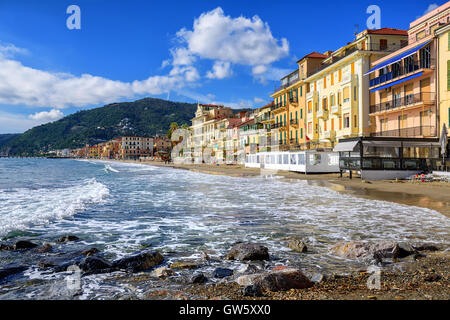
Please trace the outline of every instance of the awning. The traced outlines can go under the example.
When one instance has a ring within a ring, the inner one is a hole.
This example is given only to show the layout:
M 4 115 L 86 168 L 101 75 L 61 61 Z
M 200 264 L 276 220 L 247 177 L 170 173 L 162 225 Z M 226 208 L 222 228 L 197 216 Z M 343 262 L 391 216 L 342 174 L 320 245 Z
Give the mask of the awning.
M 390 87 L 396 85 L 414 78 L 422 76 L 423 72 L 423 71 L 418 73 L 407 77 L 393 82 L 387 84 L 370 90 L 372 92 L 373 92 Z
M 380 147 L 401 147 L 401 142 L 399 141 L 364 141 L 363 144 L 363 146 Z
M 333 151 L 336 152 L 351 152 L 355 151 L 356 146 L 358 145 L 359 141 L 348 141 L 344 142 L 340 142 L 334 147 Z
M 377 65 L 368 71 L 365 75 L 369 74 L 377 70 L 387 66 L 396 62 L 411 55 L 415 53 L 429 43 L 430 43 L 431 40 L 428 41 L 402 53 L 383 62 Z

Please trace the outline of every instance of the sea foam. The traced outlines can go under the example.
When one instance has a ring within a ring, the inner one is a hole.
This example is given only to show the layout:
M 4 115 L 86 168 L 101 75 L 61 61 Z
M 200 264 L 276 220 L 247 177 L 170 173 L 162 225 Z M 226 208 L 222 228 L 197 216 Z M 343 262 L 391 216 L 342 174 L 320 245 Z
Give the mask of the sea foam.
M 0 236 L 4 235 L 13 230 L 23 230 L 35 225 L 44 225 L 60 219 L 71 217 L 77 213 L 83 211 L 91 204 L 95 204 L 104 200 L 109 194 L 109 189 L 103 184 L 98 182 L 94 179 L 87 179 L 80 184 L 64 188 L 51 188 L 31 189 L 25 188 L 9 189 L 8 192 L 0 191 L 0 202 L 2 205 L 0 208 L 0 216 L 2 223 L 0 226 Z

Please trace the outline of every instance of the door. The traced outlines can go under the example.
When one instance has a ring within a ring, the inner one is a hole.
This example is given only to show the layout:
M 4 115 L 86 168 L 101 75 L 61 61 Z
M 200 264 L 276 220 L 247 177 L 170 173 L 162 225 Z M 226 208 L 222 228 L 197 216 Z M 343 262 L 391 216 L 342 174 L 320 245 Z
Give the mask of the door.
M 430 84 L 430 78 L 427 78 L 420 81 L 421 97 L 422 101 L 426 102 L 427 101 L 431 101 Z
M 387 39 L 380 39 L 380 51 L 383 51 L 387 49 Z
M 406 135 L 407 119 L 407 115 L 400 115 L 399 117 L 398 115 L 398 120 L 399 136 L 404 136 Z

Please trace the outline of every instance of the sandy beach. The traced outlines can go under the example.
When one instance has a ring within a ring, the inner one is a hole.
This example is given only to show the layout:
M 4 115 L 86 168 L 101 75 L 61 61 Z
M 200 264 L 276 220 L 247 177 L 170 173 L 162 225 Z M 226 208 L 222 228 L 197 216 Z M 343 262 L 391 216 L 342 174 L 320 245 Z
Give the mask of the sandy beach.
M 347 193 L 360 197 L 377 200 L 390 201 L 402 204 L 427 208 L 440 212 L 450 218 L 450 183 L 442 182 L 414 182 L 402 180 L 397 181 L 391 180 L 369 181 L 364 181 L 357 177 L 349 178 L 347 174 L 340 178 L 339 174 L 305 174 L 279 170 L 274 174 L 288 180 L 294 179 L 306 180 L 309 184 L 327 187 L 338 192 Z M 119 160 L 125 162 L 148 164 L 156 166 L 162 166 L 209 174 L 233 176 L 234 177 L 245 177 L 260 176 L 262 173 L 260 169 L 252 168 L 246 168 L 241 165 L 222 165 L 200 164 L 167 164 L 157 161 L 145 161 Z

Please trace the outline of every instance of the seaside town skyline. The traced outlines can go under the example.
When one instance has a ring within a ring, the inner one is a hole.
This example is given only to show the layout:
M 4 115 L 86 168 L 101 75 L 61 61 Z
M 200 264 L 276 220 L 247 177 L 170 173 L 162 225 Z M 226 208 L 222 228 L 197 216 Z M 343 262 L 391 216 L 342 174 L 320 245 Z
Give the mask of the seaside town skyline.
M 149 96 L 170 100 L 209 104 L 219 104 L 235 108 L 257 108 L 271 101 L 270 95 L 280 78 L 292 71 L 297 60 L 308 53 L 333 50 L 354 39 L 356 34 L 368 28 L 367 21 L 371 16 L 370 5 L 351 1 L 320 15 L 325 19 L 335 13 L 350 23 L 333 25 L 333 33 L 326 32 L 329 27 L 325 22 L 299 37 L 295 30 L 305 28 L 306 20 L 291 17 L 292 13 L 284 12 L 281 20 L 276 11 L 283 6 L 262 6 L 256 11 L 249 5 L 229 1 L 207 10 L 201 1 L 177 13 L 181 19 L 166 31 L 156 27 L 164 16 L 156 17 L 154 12 L 165 12 L 165 4 L 140 2 L 141 11 L 152 18 L 143 20 L 141 14 L 113 1 L 92 3 L 79 1 L 81 26 L 79 30 L 69 30 L 65 25 L 70 16 L 63 5 L 36 4 L 31 1 L 17 2 L 3 1 L 0 13 L 0 55 L 2 66 L 0 101 L 0 133 L 19 133 L 39 124 L 51 122 L 78 111 L 97 107 L 107 103 Z M 397 2 L 380 5 L 380 27 L 407 29 L 409 21 L 435 8 L 440 4 L 417 1 L 406 8 L 401 8 L 403 15 L 392 14 L 399 10 Z M 104 19 L 114 20 L 123 10 L 127 10 L 130 20 L 142 22 L 137 31 L 132 23 L 113 26 Z M 314 14 L 310 4 L 289 3 L 292 12 L 307 10 Z M 103 37 L 102 28 L 114 30 L 115 38 Z M 152 30 L 150 41 L 136 41 L 138 37 L 149 37 L 142 27 Z M 21 14 L 22 24 L 15 26 L 14 17 Z M 20 82 L 27 79 L 28 89 L 21 88 Z M 209 38 L 219 32 L 223 35 L 219 39 Z M 210 24 L 216 25 L 215 30 L 206 28 Z M 120 65 L 114 64 L 116 58 L 122 60 Z M 40 19 L 46 13 L 50 19 Z M 35 92 L 39 92 L 38 97 L 33 97 Z M 40 42 L 31 41 L 30 37 Z

